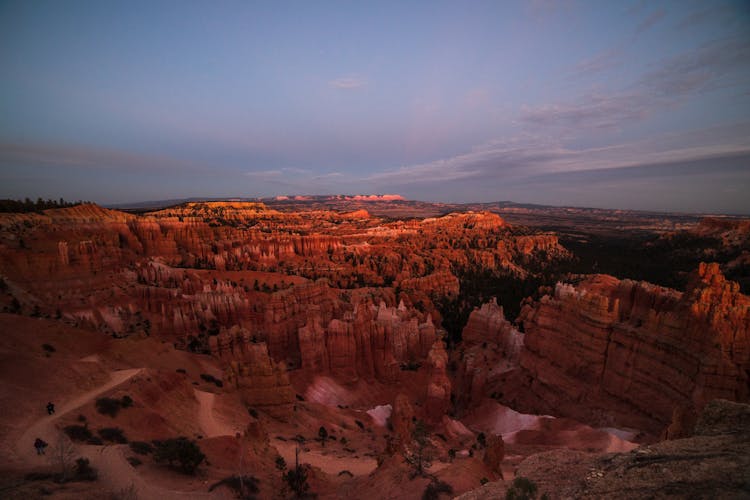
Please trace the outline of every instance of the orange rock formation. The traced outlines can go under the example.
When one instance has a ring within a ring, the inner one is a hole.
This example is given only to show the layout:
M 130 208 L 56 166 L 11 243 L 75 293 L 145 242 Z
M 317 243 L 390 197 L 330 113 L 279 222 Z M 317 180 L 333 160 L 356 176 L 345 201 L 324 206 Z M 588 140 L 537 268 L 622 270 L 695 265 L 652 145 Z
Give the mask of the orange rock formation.
M 676 407 L 702 408 L 709 400 L 720 398 L 741 401 L 748 401 L 748 374 L 750 370 L 750 298 L 739 293 L 738 284 L 724 280 L 717 264 L 701 264 L 684 294 L 649 284 L 599 275 L 590 277 L 576 285 L 558 284 L 553 296 L 546 296 L 521 312 L 526 334 L 520 361 L 525 378 L 514 398 L 520 406 L 594 421 L 608 425 L 626 425 L 659 433 L 671 420 Z

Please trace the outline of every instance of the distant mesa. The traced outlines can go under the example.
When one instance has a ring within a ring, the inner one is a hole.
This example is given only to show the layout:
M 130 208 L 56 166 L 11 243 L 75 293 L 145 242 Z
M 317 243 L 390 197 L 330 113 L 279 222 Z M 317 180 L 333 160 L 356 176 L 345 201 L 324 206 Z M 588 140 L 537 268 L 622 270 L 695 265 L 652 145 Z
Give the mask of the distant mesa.
M 396 194 L 384 194 L 382 195 L 357 195 L 350 197 L 345 198 L 350 199 L 357 201 L 406 201 L 405 198 L 400 195 Z
M 391 201 L 407 201 L 403 196 L 396 194 L 358 194 L 356 195 L 325 195 L 321 196 L 311 195 L 297 195 L 293 196 L 289 195 L 280 195 L 273 198 L 274 201 L 329 201 L 333 200 L 344 201 L 363 201 L 368 202 Z

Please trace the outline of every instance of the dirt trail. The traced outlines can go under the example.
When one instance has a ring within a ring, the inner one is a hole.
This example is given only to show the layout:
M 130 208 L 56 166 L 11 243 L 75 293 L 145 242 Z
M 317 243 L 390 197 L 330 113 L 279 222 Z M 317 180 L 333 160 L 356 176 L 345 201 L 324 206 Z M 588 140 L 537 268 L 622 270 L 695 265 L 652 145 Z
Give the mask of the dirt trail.
M 184 492 L 168 490 L 146 482 L 126 460 L 121 446 L 103 446 L 73 445 L 77 451 L 76 456 L 84 456 L 90 459 L 91 465 L 98 471 L 100 485 L 115 491 L 131 490 L 138 499 L 157 498 L 161 500 L 202 498 L 200 499 L 222 496 L 199 492 Z M 60 434 L 55 425 L 58 419 L 93 400 L 98 396 L 119 385 L 140 373 L 142 368 L 113 371 L 110 380 L 104 384 L 67 401 L 57 404 L 55 414 L 43 417 L 28 427 L 15 442 L 15 453 L 22 462 L 34 466 L 47 462 L 44 457 L 37 456 L 33 446 L 34 441 L 38 436 L 49 443 L 48 453 L 51 453 L 53 448 L 60 438 Z
M 56 413 L 41 418 L 32 424 L 21 436 L 16 442 L 15 451 L 19 458 L 28 463 L 38 463 L 33 445 L 37 436 L 52 445 L 57 441 L 57 433 L 54 423 L 62 416 L 88 403 L 101 394 L 121 384 L 139 373 L 142 369 L 129 369 L 112 372 L 110 380 L 102 385 L 61 404 L 56 404 Z
M 335 456 L 333 451 L 328 454 L 324 454 L 320 451 L 316 450 L 312 450 L 308 452 L 300 452 L 299 457 L 300 463 L 306 463 L 319 468 L 324 472 L 329 474 L 336 475 L 343 470 L 347 470 L 355 476 L 364 475 L 368 474 L 377 468 L 377 462 L 374 458 L 366 457 L 357 458 L 346 456 Z M 296 443 L 290 443 L 282 442 L 273 444 L 280 454 L 285 460 L 287 464 L 294 465 Z
M 215 394 L 194 389 L 195 396 L 200 405 L 198 413 L 198 421 L 199 425 L 203 431 L 204 437 L 235 436 L 237 432 L 243 431 L 216 419 L 213 412 Z
M 377 466 L 376 460 L 368 457 L 359 458 L 335 456 L 333 450 L 328 454 L 321 451 L 313 450 L 299 454 L 302 463 L 308 463 L 319 468 L 327 473 L 336 475 L 343 470 L 348 470 L 355 475 L 366 475 L 373 471 Z M 200 405 L 198 413 L 198 422 L 206 438 L 230 435 L 235 436 L 237 432 L 242 432 L 242 429 L 236 429 L 216 418 L 213 411 L 216 394 L 195 389 L 194 393 Z M 275 443 L 274 445 L 288 463 L 293 463 L 295 445 L 290 443 Z

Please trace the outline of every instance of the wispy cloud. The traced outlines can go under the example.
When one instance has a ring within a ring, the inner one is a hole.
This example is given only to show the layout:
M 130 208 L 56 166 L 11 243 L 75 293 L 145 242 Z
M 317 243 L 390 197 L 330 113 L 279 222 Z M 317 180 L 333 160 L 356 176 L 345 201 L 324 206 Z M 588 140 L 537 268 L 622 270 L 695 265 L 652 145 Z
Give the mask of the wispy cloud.
M 652 71 L 646 74 L 640 84 L 647 89 L 667 96 L 683 96 L 698 91 L 710 90 L 719 86 L 734 85 L 741 83 L 750 83 L 750 74 L 747 70 L 750 65 L 750 39 L 737 37 L 717 41 L 702 46 L 692 51 L 684 53 L 662 62 Z
M 346 175 L 340 172 L 332 172 L 324 174 L 320 175 L 316 175 L 316 176 L 312 178 L 317 181 L 321 181 L 341 179 Z
M 347 175 L 336 171 L 321 173 L 312 170 L 299 168 L 286 167 L 278 169 L 262 170 L 244 172 L 245 176 L 260 184 L 266 185 L 272 190 L 284 190 L 282 194 L 313 194 L 325 188 L 330 188 L 333 192 L 337 186 L 343 186 L 348 179 Z
M 521 121 L 536 126 L 550 126 L 575 127 L 579 129 L 607 129 L 617 127 L 623 122 L 644 118 L 654 109 L 654 98 L 633 92 L 623 93 L 590 95 L 576 102 L 527 107 L 523 109 L 520 117 Z
M 535 126 L 575 127 L 579 129 L 601 129 L 618 127 L 624 123 L 643 119 L 655 112 L 679 105 L 683 100 L 698 93 L 726 86 L 735 86 L 750 83 L 750 74 L 747 70 L 750 65 L 750 41 L 740 36 L 710 43 L 659 62 L 634 83 L 622 90 L 587 94 L 574 101 L 526 107 L 521 110 L 520 121 Z M 601 68 L 608 58 L 606 54 L 600 54 L 601 61 L 593 60 L 586 65 L 591 69 Z
M 615 169 L 723 158 L 740 155 L 750 155 L 750 122 L 730 126 L 705 129 L 679 134 L 665 135 L 646 140 L 604 147 L 576 149 L 542 137 L 531 137 L 510 141 L 495 141 L 464 154 L 427 163 L 405 166 L 370 176 L 364 180 L 384 185 L 431 184 L 438 182 L 464 180 L 487 182 L 506 182 L 532 178 L 549 174 L 559 174 L 592 170 Z
M 361 77 L 357 76 L 345 76 L 347 77 L 342 77 L 329 81 L 329 86 L 337 89 L 341 89 L 348 90 L 361 88 L 367 86 L 369 82 L 366 78 Z
M 0 143 L 0 165 L 37 167 L 42 166 L 81 168 L 101 170 L 122 170 L 142 172 L 178 170 L 184 172 L 206 172 L 208 168 L 191 162 L 168 156 L 159 155 L 139 154 L 80 145 L 71 145 L 40 143 L 7 143 Z
M 666 13 L 665 9 L 659 9 L 653 12 L 640 22 L 636 28 L 636 33 L 639 34 L 643 33 L 647 31 L 659 22 L 665 17 Z
M 716 2 L 708 2 L 704 3 L 699 3 L 700 8 L 686 12 L 684 16 L 677 24 L 677 29 L 688 30 L 692 30 L 697 26 L 703 24 L 716 23 L 721 25 L 725 28 L 730 25 L 744 22 L 743 18 L 746 14 L 743 10 L 746 6 L 741 3 L 731 3 L 723 4 Z
M 602 51 L 596 54 L 592 57 L 581 61 L 573 68 L 573 72 L 577 75 L 594 73 L 606 70 L 619 65 L 623 63 L 623 48 L 620 46 Z
M 309 177 L 313 173 L 309 170 L 296 168 L 285 167 L 285 168 L 265 170 L 257 170 L 245 172 L 244 175 L 255 180 L 265 182 L 274 182 L 286 184 L 300 177 Z

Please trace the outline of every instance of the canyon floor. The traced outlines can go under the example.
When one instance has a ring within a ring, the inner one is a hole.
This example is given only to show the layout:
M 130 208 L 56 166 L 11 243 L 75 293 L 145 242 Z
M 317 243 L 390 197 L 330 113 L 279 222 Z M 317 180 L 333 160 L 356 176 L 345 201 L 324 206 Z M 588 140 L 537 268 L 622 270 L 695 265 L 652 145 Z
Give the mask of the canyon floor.
M 2 276 L 0 334 L 0 497 L 14 498 L 237 498 L 231 478 L 241 478 L 248 497 L 389 498 L 501 498 L 523 486 L 513 480 L 526 478 L 549 498 L 749 498 L 750 299 L 747 295 L 750 222 L 738 219 L 488 204 L 462 207 L 393 200 L 322 199 L 196 202 L 131 214 L 89 205 L 22 214 L 0 214 L 0 272 Z M 157 459 L 153 448 L 179 436 L 196 443 L 205 457 L 192 475 Z M 88 481 L 75 467 L 79 456 L 88 459 L 98 476 Z M 308 489 L 293 491 L 291 472 L 302 474 Z M 36 437 L 50 443 L 43 456 L 33 450 Z M 47 415 L 46 403 L 55 402 L 55 414 Z

